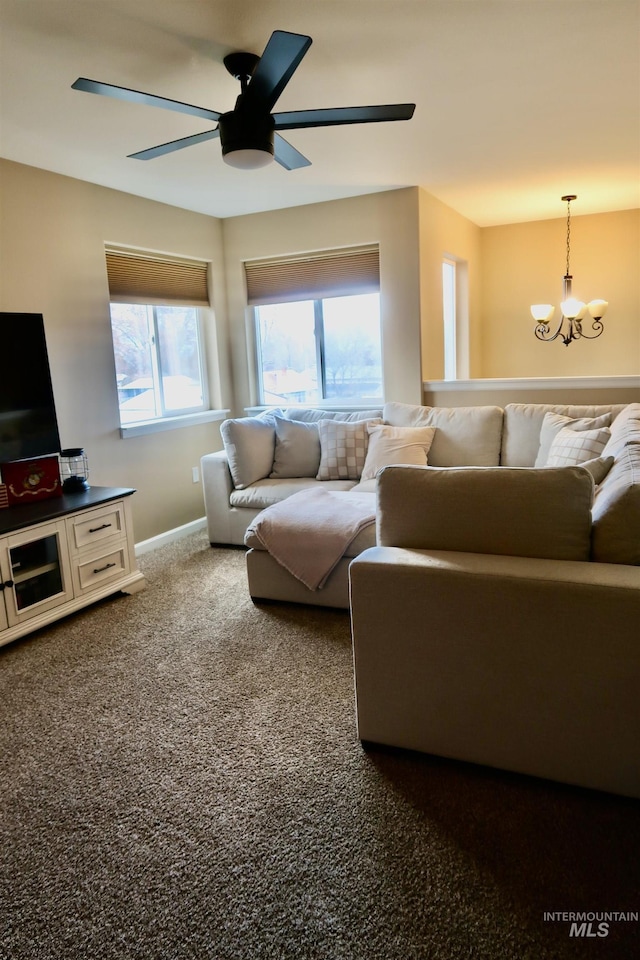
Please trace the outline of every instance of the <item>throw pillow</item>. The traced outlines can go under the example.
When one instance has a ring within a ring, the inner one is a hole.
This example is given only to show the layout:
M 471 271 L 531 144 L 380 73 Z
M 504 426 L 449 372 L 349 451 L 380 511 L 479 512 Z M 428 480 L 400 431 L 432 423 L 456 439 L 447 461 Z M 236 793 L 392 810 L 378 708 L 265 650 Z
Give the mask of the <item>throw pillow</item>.
M 552 442 L 546 462 L 545 467 L 556 467 L 577 465 L 600 456 L 610 436 L 610 431 L 607 427 L 591 430 L 575 430 L 570 427 L 565 427 L 559 431 Z
M 579 464 L 582 467 L 588 470 L 591 474 L 594 480 L 594 484 L 597 486 L 601 484 L 613 466 L 615 458 L 613 456 L 605 457 L 603 456 L 586 461 Z
M 612 414 L 607 413 L 595 418 L 574 418 L 551 412 L 545 414 L 540 432 L 540 444 L 534 467 L 543 467 L 548 465 L 548 456 L 552 442 L 561 429 L 568 428 L 576 431 L 591 430 L 611 426 Z
M 384 425 L 368 424 L 369 441 L 366 458 L 361 477 L 361 482 L 374 479 L 380 469 L 391 464 L 425 466 L 428 461 L 427 457 L 436 429 L 435 427 L 409 428 Z
M 275 445 L 275 427 L 273 419 L 267 416 L 249 417 L 225 420 L 219 427 L 234 484 L 237 489 L 242 489 L 258 480 L 269 476 L 272 468 Z
M 324 419 L 317 422 L 320 439 L 321 453 L 320 463 L 316 479 L 321 480 L 350 479 L 355 481 L 360 478 L 365 461 L 368 445 L 367 423 L 381 423 L 381 420 L 348 422 Z
M 275 416 L 275 451 L 270 479 L 283 479 L 303 477 L 316 477 L 320 462 L 320 440 L 317 422 L 304 422 L 287 419 Z

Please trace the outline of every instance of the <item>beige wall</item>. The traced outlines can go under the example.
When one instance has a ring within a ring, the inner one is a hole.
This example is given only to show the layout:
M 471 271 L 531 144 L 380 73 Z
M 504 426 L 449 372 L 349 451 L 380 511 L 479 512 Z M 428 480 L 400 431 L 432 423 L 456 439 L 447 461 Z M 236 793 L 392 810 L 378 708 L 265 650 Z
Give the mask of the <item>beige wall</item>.
M 486 228 L 481 231 L 482 274 L 482 303 L 480 321 L 481 359 L 479 376 L 486 378 L 606 376 L 640 375 L 640 209 L 587 216 L 575 216 L 575 204 L 571 219 L 571 266 L 574 293 L 582 300 L 601 298 L 609 301 L 609 310 L 604 319 L 605 329 L 600 338 L 592 342 L 584 340 L 565 346 L 559 339 L 550 344 L 537 341 L 529 308 L 532 303 L 550 303 L 556 306 L 555 320 L 559 319 L 559 306 L 566 263 L 566 218 Z
M 459 298 L 458 309 L 468 323 L 468 343 L 459 338 L 459 351 L 468 350 L 468 376 L 481 376 L 477 319 L 479 314 L 481 270 L 480 253 L 480 228 L 420 188 L 419 192 L 421 289 L 422 361 L 423 380 L 440 379 L 444 376 L 444 334 L 442 304 L 442 260 L 446 257 L 465 262 L 467 277 L 467 303 Z
M 418 188 L 409 188 L 346 199 L 225 219 L 223 224 L 229 323 L 232 334 L 232 359 L 236 415 L 242 415 L 243 408 L 258 401 L 257 386 L 249 363 L 254 349 L 252 324 L 246 305 L 245 260 L 376 242 L 380 245 L 380 270 L 384 389 L 386 397 L 418 404 L 421 396 L 420 341 L 420 280 L 418 206 Z
M 214 309 L 211 314 L 209 351 L 214 361 L 217 349 L 222 357 L 227 354 L 221 225 L 214 219 L 15 163 L 0 160 L 0 311 L 41 312 L 44 317 L 62 446 L 83 446 L 87 452 L 92 484 L 107 486 L 131 486 L 139 490 L 133 501 L 136 541 L 142 540 L 204 515 L 201 485 L 192 483 L 191 469 L 205 452 L 220 448 L 218 424 L 212 423 L 126 440 L 120 438 L 104 249 L 107 241 L 212 261 Z M 214 402 L 224 403 L 229 390 L 229 377 L 223 368 L 221 379 L 213 378 L 219 395 Z M 217 336 L 213 325 L 217 316 Z

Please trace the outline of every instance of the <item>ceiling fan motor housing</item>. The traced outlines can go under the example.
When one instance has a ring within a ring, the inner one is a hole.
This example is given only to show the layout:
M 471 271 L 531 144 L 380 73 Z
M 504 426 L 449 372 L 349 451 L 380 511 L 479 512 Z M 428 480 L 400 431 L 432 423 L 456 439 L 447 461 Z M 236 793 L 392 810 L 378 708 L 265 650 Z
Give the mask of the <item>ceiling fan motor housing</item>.
M 267 153 L 272 157 L 274 156 L 274 141 L 275 121 L 271 115 L 249 111 L 235 110 L 221 115 L 219 119 L 220 138 L 223 156 L 239 150 L 257 150 Z

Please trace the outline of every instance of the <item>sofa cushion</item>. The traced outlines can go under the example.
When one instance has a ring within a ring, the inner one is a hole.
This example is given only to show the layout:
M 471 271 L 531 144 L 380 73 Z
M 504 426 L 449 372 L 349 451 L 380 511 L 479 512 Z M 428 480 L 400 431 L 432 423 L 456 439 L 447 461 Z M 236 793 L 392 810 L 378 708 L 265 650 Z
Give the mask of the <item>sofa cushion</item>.
M 368 410 L 359 410 L 350 412 L 334 411 L 310 408 L 294 408 L 287 408 L 282 412 L 282 416 L 287 419 L 305 422 L 316 422 L 323 419 L 327 419 L 336 420 L 342 422 L 356 422 L 368 419 L 378 419 L 382 417 L 382 409 Z
M 534 466 L 541 467 L 548 465 L 564 465 L 559 463 L 549 464 L 549 455 L 552 444 L 562 429 L 569 429 L 577 432 L 594 430 L 610 426 L 612 418 L 610 412 L 594 418 L 573 418 L 553 412 L 547 412 L 544 416 L 540 434 L 540 444 Z M 572 440 L 565 435 L 563 445 Z M 589 456 L 598 456 L 600 450 Z M 583 460 L 590 458 L 586 455 Z M 605 442 L 609 439 L 608 433 Z
M 428 454 L 436 431 L 436 427 L 395 427 L 383 424 L 367 424 L 369 436 L 367 455 L 360 479 L 364 482 L 374 479 L 381 468 L 391 464 L 400 464 L 425 466 L 428 461 Z
M 234 490 L 230 496 L 230 505 L 234 508 L 264 509 L 273 504 L 278 503 L 290 496 L 303 490 L 312 489 L 319 485 L 326 486 L 331 490 L 342 491 L 351 491 L 355 486 L 354 481 L 344 480 L 337 480 L 320 482 L 312 478 L 295 478 L 280 480 L 267 478 L 257 481 L 246 488 Z
M 368 445 L 368 437 L 367 424 L 382 422 L 377 420 L 350 422 L 331 420 L 319 420 L 317 424 L 320 436 L 321 456 L 317 477 L 318 480 L 336 480 L 341 479 L 356 480 L 360 478 L 365 461 Z
M 594 485 L 591 475 L 583 467 L 547 468 L 480 468 L 472 467 L 448 469 L 391 466 L 382 470 L 378 478 L 378 545 L 433 550 L 444 550 L 568 560 L 588 560 L 590 553 L 591 513 Z
M 275 425 L 273 417 L 266 415 L 256 417 L 247 417 L 222 421 L 220 431 L 234 484 L 237 489 L 242 489 L 255 481 L 269 476 L 272 468 L 275 446 Z
M 599 487 L 595 497 L 592 513 L 593 521 L 591 559 L 595 561 L 640 565 L 640 440 L 625 443 L 615 458 L 613 466 Z
M 392 426 L 413 427 L 435 426 L 436 432 L 429 454 L 429 463 L 435 466 L 497 466 L 499 462 L 503 419 L 503 411 L 498 407 L 489 406 L 448 408 L 442 407 L 417 406 L 397 402 L 389 402 L 384 405 L 383 415 L 384 421 Z
M 598 429 L 586 429 L 576 430 L 570 425 L 559 430 L 551 444 L 544 466 L 549 467 L 555 467 L 576 465 L 600 456 L 610 436 L 610 431 L 606 426 Z
M 275 451 L 270 477 L 276 479 L 303 477 L 315 478 L 320 464 L 320 439 L 317 423 L 296 421 L 277 416 L 273 419 L 275 423 Z
M 640 441 L 640 403 L 631 403 L 614 419 L 611 429 L 611 436 L 604 452 L 606 456 L 611 455 L 616 456 L 623 448 L 627 442 L 634 441 Z

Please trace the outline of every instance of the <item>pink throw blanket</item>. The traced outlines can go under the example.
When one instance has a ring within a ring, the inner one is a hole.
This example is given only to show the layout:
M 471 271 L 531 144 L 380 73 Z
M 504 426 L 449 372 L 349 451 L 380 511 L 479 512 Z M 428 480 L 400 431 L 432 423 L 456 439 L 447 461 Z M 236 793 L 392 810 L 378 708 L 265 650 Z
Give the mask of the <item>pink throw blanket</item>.
M 348 547 L 362 529 L 375 521 L 375 499 L 369 495 L 360 496 L 343 491 L 333 491 L 321 489 L 310 489 L 296 493 L 262 511 L 249 526 L 248 531 L 253 533 L 273 558 L 311 590 L 321 589 L 332 571 Z

